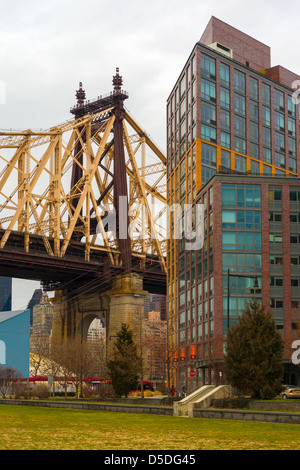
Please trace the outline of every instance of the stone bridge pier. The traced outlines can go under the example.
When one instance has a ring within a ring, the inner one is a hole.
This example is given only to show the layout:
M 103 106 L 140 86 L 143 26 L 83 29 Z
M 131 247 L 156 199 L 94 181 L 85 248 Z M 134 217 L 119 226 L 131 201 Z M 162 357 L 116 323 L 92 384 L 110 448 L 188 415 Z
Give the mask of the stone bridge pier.
M 57 291 L 52 301 L 54 306 L 52 336 L 53 341 L 58 340 L 65 340 L 76 337 L 86 339 L 87 335 L 88 329 L 93 319 L 97 317 L 101 318 L 106 329 L 106 360 L 110 360 L 112 356 L 113 348 L 117 333 L 120 330 L 122 323 L 128 323 L 134 333 L 134 340 L 138 344 L 143 333 L 144 335 L 144 300 L 148 293 L 147 291 L 143 290 L 143 279 L 139 275 L 132 273 L 117 276 L 112 282 L 110 290 L 100 294 L 96 291 L 93 293 L 76 295 L 76 291 Z

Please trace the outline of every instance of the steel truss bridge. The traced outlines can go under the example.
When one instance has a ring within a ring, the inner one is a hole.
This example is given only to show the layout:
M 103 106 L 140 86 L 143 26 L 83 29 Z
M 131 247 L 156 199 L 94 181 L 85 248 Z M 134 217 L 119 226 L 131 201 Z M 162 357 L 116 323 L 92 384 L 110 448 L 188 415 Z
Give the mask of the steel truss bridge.
M 106 95 L 87 101 L 81 82 L 76 93 L 77 104 L 71 109 L 72 119 L 44 131 L 0 131 L 0 275 L 41 281 L 45 290 L 55 290 L 92 281 L 105 287 L 117 274 L 138 273 L 143 277 L 144 288 L 150 292 L 165 293 L 166 287 L 166 229 L 164 215 L 166 208 L 166 157 L 125 109 L 124 102 L 129 96 L 122 88 L 122 79 L 117 68 L 113 80 L 113 91 Z

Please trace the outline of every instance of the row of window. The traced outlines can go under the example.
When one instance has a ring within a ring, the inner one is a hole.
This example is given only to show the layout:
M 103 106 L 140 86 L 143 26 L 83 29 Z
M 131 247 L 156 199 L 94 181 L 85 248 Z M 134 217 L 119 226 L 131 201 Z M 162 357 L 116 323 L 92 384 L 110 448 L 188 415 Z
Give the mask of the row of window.
M 261 251 L 261 232 L 234 232 L 230 231 L 228 232 L 222 232 L 222 246 L 223 250 L 254 251 Z
M 261 207 L 261 193 L 259 185 L 222 184 L 222 206 L 245 207 Z
M 201 55 L 201 77 L 211 80 L 216 80 L 216 59 L 203 53 Z M 246 94 L 246 74 L 239 70 L 234 69 L 234 81 L 233 86 L 236 93 Z M 220 84 L 224 87 L 229 88 L 230 84 L 230 66 L 221 62 L 220 65 Z M 274 88 L 274 109 L 280 111 L 285 111 L 285 98 L 284 94 L 281 90 Z M 257 101 L 259 100 L 259 84 L 256 78 L 249 76 L 249 95 L 252 100 Z M 270 106 L 271 104 L 271 86 L 263 82 L 261 83 L 261 100 L 265 105 Z M 291 117 L 296 117 L 296 107 L 291 95 L 288 95 L 287 105 L 288 113 Z
M 248 211 L 234 210 L 222 210 L 222 228 L 254 229 L 261 229 L 261 211 L 254 211 L 246 210 Z
M 234 272 L 261 272 L 261 268 L 262 264 L 261 255 L 257 254 L 230 253 L 230 254 L 223 253 L 222 258 L 223 271 L 227 271 L 229 269 Z
M 276 243 L 282 243 L 283 241 L 283 237 L 282 235 L 278 235 L 270 233 L 269 236 L 269 242 Z M 290 238 L 290 242 L 291 244 L 295 244 L 300 243 L 300 235 L 291 235 Z
M 270 255 L 270 264 L 273 265 L 283 265 L 283 257 L 281 256 L 274 255 Z M 290 264 L 291 266 L 295 266 L 300 264 L 300 257 L 298 256 L 294 256 L 290 257 Z
M 271 276 L 270 279 L 270 286 L 273 287 L 283 287 L 284 283 L 284 282 L 283 278 Z M 297 287 L 300 285 L 299 278 L 292 278 L 291 281 L 291 286 L 293 287 Z
M 288 161 L 285 161 L 285 154 L 286 146 L 284 133 L 285 129 L 285 101 L 284 92 L 274 88 L 274 117 L 275 139 L 274 143 L 275 149 L 275 165 L 285 167 L 292 171 L 296 172 L 296 138 L 295 106 L 291 96 L 288 96 Z M 202 118 L 201 135 L 203 139 L 216 143 L 216 82 L 216 64 L 215 59 L 202 53 L 201 58 L 201 98 L 206 101 L 201 103 Z M 235 151 L 246 154 L 246 99 L 245 95 L 246 87 L 245 73 L 234 69 L 234 125 L 235 141 L 234 145 Z M 227 148 L 231 148 L 230 135 L 230 89 L 230 70 L 228 64 L 220 63 L 220 126 L 221 130 L 220 137 L 220 144 Z M 249 77 L 250 115 L 250 157 L 259 158 L 259 131 L 258 122 L 259 118 L 258 103 L 258 80 L 253 77 Z M 262 122 L 263 126 L 262 137 L 263 149 L 262 160 L 271 164 L 271 134 L 270 130 L 271 122 L 271 89 L 269 85 L 262 83 Z

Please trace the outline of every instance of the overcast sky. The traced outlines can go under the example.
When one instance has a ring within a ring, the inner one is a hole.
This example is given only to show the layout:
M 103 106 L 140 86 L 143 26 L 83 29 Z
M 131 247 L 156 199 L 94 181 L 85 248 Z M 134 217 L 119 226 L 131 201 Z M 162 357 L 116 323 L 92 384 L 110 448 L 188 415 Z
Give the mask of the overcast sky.
M 15 0 L 11 2 L 0 0 L 0 84 L 5 84 L 6 94 L 5 104 L 0 104 L 0 129 L 45 129 L 71 118 L 69 109 L 75 102 L 75 92 L 81 80 L 89 100 L 112 89 L 111 81 L 117 66 L 123 78 L 123 87 L 130 95 L 125 105 L 133 117 L 147 132 L 161 149 L 165 152 L 165 107 L 168 96 L 192 49 L 201 36 L 211 16 L 215 16 L 268 45 L 272 50 L 272 65 L 280 64 L 300 75 L 299 34 L 299 3 L 295 0 L 267 0 L 263 2 L 256 0 L 208 0 L 152 0 L 147 2 L 142 0 L 49 0 L 45 2 L 34 0 Z M 37 283 L 14 282 L 13 303 L 14 308 L 21 308 L 26 305 Z

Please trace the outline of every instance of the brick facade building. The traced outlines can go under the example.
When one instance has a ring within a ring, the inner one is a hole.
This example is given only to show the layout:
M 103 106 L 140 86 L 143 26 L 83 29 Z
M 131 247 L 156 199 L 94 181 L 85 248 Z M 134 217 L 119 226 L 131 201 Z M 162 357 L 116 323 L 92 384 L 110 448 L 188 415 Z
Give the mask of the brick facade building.
M 170 348 L 173 353 L 173 379 L 179 388 L 187 382 L 191 390 L 207 382 L 217 383 L 221 376 L 228 312 L 227 280 L 230 279 L 229 312 L 230 322 L 235 320 L 247 301 L 253 296 L 253 283 L 256 275 L 259 287 L 255 295 L 262 299 L 263 305 L 271 309 L 278 328 L 288 343 L 294 323 L 293 312 L 300 298 L 299 281 L 300 230 L 298 180 L 300 173 L 299 144 L 299 106 L 293 94 L 299 76 L 281 66 L 271 66 L 269 47 L 212 16 L 200 40 L 193 49 L 167 101 L 168 207 L 203 204 L 203 247 L 187 251 L 187 239 L 175 237 L 176 215 L 171 211 L 168 250 L 168 287 L 167 306 L 170 336 Z M 286 381 L 300 381 L 290 362 L 290 350 L 287 345 L 284 358 Z M 199 231 L 195 209 L 192 213 L 192 228 Z M 245 275 L 239 278 L 229 277 L 233 273 Z M 190 378 L 190 370 L 196 370 L 196 377 Z

